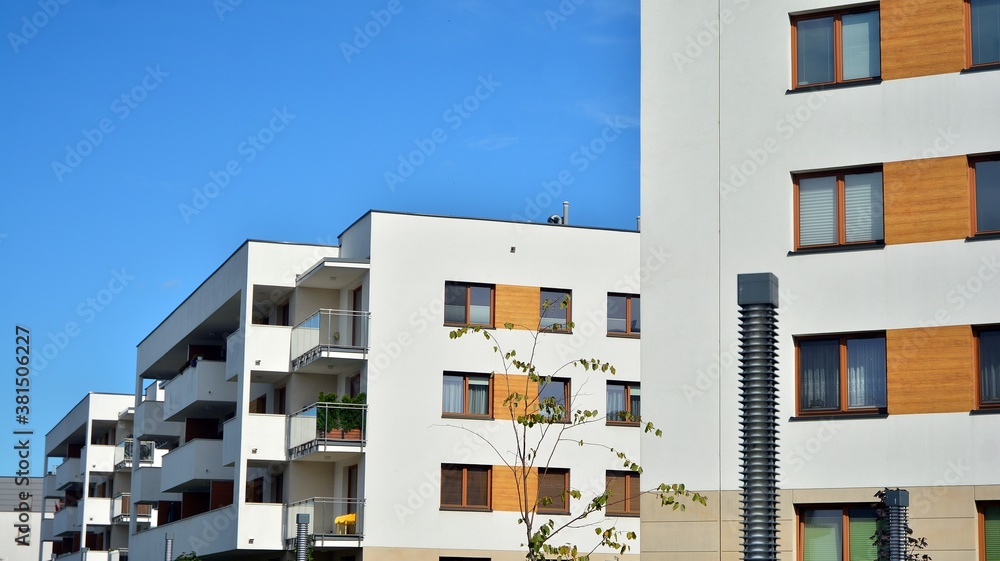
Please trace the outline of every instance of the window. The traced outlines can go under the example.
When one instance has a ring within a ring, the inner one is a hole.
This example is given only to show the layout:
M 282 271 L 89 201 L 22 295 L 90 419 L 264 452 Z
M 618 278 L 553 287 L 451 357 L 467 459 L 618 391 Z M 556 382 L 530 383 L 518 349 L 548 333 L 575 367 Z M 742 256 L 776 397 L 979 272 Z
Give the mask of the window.
M 607 411 L 606 418 L 608 424 L 628 424 L 637 425 L 641 419 L 640 394 L 640 387 L 638 383 L 613 383 L 609 382 L 607 386 Z
M 568 290 L 544 289 L 540 290 L 540 321 L 539 330 L 544 330 L 556 332 L 570 332 L 571 313 L 570 300 L 571 294 Z
M 838 412 L 873 412 L 886 407 L 886 350 L 884 334 L 872 335 L 854 335 L 835 338 L 810 338 L 797 340 L 798 361 L 799 401 L 799 411 L 804 414 Z
M 491 466 L 453 465 L 443 464 L 441 478 L 441 508 L 487 510 L 491 508 L 490 502 Z
M 857 169 L 846 171 L 799 175 L 795 177 L 796 236 L 795 245 L 796 249 L 879 242 L 883 240 L 883 189 L 881 169 Z
M 966 7 L 968 20 L 969 54 L 972 66 L 984 65 L 1000 63 L 1000 0 L 967 0 Z
M 977 233 L 1000 232 L 1000 156 L 994 155 L 987 158 L 976 158 L 970 160 L 971 176 L 974 187 L 973 191 L 974 201 L 974 226 L 973 231 Z
M 616 294 L 609 294 L 607 300 L 607 329 L 609 335 L 633 336 L 638 337 L 640 333 L 640 297 L 636 295 Z
M 792 18 L 793 63 L 793 82 L 796 88 L 816 85 L 868 80 L 880 77 L 880 55 L 879 10 L 865 9 L 799 16 Z
M 569 484 L 569 471 L 565 469 L 548 468 L 538 470 L 538 500 L 536 512 L 542 513 L 565 514 L 569 512 L 568 500 Z
M 629 471 L 608 471 L 606 477 L 606 484 L 609 495 L 605 510 L 608 514 L 625 515 L 640 515 L 640 477 L 638 473 Z
M 474 375 L 455 373 L 445 373 L 443 381 L 443 416 L 464 416 L 489 417 L 491 413 L 490 406 L 491 384 L 489 375 Z
M 460 325 L 493 326 L 493 313 L 494 287 L 490 285 L 453 282 L 445 282 L 445 324 Z
M 978 341 L 978 353 L 977 357 L 979 376 L 979 405 L 985 407 L 1000 407 L 1000 328 L 978 330 L 976 334 Z
M 981 557 L 981 561 L 1000 561 L 1000 503 L 991 502 L 978 504 L 979 517 L 979 521 L 982 550 Z
M 556 422 L 569 422 L 571 405 L 570 394 L 570 383 L 568 379 L 543 378 L 539 381 L 538 394 L 539 410 L 544 415 L 549 417 Z
M 876 514 L 874 508 L 862 506 L 832 507 L 804 508 L 799 510 L 799 534 L 802 561 L 825 561 L 829 560 L 860 561 L 873 561 L 878 554 L 871 538 L 876 532 Z

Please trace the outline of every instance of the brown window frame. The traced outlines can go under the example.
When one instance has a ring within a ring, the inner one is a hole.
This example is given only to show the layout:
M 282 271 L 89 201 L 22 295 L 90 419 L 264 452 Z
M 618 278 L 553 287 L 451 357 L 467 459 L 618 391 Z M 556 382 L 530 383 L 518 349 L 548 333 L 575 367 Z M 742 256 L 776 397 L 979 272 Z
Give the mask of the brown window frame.
M 970 208 L 971 230 L 973 236 L 992 235 L 1000 233 L 1000 229 L 988 230 L 980 230 L 978 226 L 977 205 L 976 164 L 983 162 L 1000 162 L 1000 154 L 992 154 L 972 156 L 968 156 L 970 195 Z
M 443 376 L 463 377 L 463 413 L 454 413 L 442 411 L 442 417 L 446 418 L 493 419 L 493 395 L 494 389 L 493 376 L 488 374 L 449 371 L 445 371 Z M 470 378 L 483 379 L 485 378 L 488 382 L 487 411 L 486 415 L 469 413 L 469 382 Z
M 973 30 L 971 12 L 971 0 L 963 0 L 965 35 L 965 65 L 967 69 L 978 68 L 987 68 L 1000 66 L 1000 60 L 983 63 L 974 64 L 973 59 Z
M 888 402 L 888 349 L 886 346 L 886 382 L 887 404 L 885 408 L 879 407 L 861 407 L 849 408 L 848 403 L 847 379 L 848 369 L 847 341 L 861 339 L 881 339 L 886 342 L 886 334 L 884 331 L 866 332 L 794 337 L 795 351 L 795 389 L 796 415 L 801 417 L 818 416 L 843 416 L 881 414 L 887 412 Z M 804 410 L 802 406 L 802 393 L 803 387 L 800 343 L 811 341 L 832 341 L 839 340 L 839 376 L 838 389 L 839 405 L 838 409 Z
M 545 376 L 538 383 L 538 403 L 540 411 L 542 397 L 541 396 L 542 387 L 548 383 L 557 382 L 564 384 L 564 417 L 561 419 L 552 418 L 552 423 L 570 423 L 572 418 L 571 387 L 571 378 L 553 377 L 547 381 Z
M 493 473 L 492 466 L 485 465 L 461 464 L 441 464 L 441 490 L 439 501 L 441 510 L 481 511 L 482 512 L 492 511 L 492 478 Z M 487 490 L 487 503 L 485 506 L 481 505 L 468 505 L 468 473 L 470 469 L 486 472 Z M 449 469 L 462 469 L 462 505 L 444 504 L 444 498 L 445 487 L 444 484 L 444 470 Z
M 537 488 L 536 513 L 551 514 L 570 514 L 570 470 L 563 468 L 539 468 L 537 478 Z M 558 499 L 563 501 L 564 505 L 560 507 L 555 506 L 557 497 L 550 497 L 554 502 L 549 505 L 545 505 L 541 504 L 542 495 L 541 490 L 542 482 L 542 478 L 550 476 L 555 477 L 562 475 L 564 479 L 562 497 Z
M 986 508 L 1000 508 L 1000 501 L 976 501 L 977 519 L 977 525 L 979 561 L 988 561 L 986 557 L 985 522 L 986 522 L 985 511 Z
M 804 511 L 821 510 L 842 510 L 842 559 L 850 559 L 850 518 L 848 511 L 852 509 L 876 509 L 877 503 L 846 503 L 821 504 L 811 504 L 795 505 L 796 544 L 798 553 L 796 558 L 801 561 L 805 550 L 805 522 Z
M 849 14 L 863 13 L 872 11 L 879 12 L 879 22 L 881 23 L 880 5 L 877 3 L 836 10 L 795 15 L 790 17 L 791 27 L 791 53 L 792 89 L 803 89 L 843 84 L 874 82 L 881 80 L 881 75 L 847 80 L 843 80 L 842 35 L 842 16 Z M 798 43 L 797 39 L 799 22 L 828 17 L 834 17 L 834 43 L 833 47 L 834 63 L 834 81 L 830 82 L 800 85 L 798 83 Z M 882 48 L 880 35 L 879 50 L 880 70 L 881 72 L 881 62 Z
M 640 338 L 641 334 L 641 327 L 639 332 L 632 331 L 632 325 L 633 321 L 632 312 L 632 299 L 641 300 L 640 294 L 618 293 L 608 293 L 608 297 L 620 297 L 625 298 L 626 304 L 626 311 L 625 315 L 626 329 L 624 333 L 614 332 L 608 331 L 607 335 L 611 337 L 636 338 Z M 640 316 L 641 314 L 641 306 L 640 308 Z
M 816 249 L 825 249 L 842 247 L 861 246 L 884 243 L 885 231 L 884 219 L 885 215 L 885 178 L 882 164 L 852 168 L 841 168 L 817 172 L 797 173 L 793 175 L 794 246 L 796 251 L 808 251 Z M 832 244 L 819 244 L 803 246 L 800 242 L 801 221 L 800 216 L 800 183 L 801 179 L 806 179 L 835 176 L 837 184 L 837 218 L 837 242 Z M 882 211 L 883 223 L 882 239 L 846 242 L 846 199 L 845 176 L 849 175 L 869 173 L 875 172 L 882 174 L 882 192 L 883 207 Z
M 628 471 L 614 471 L 610 470 L 606 472 L 606 489 L 610 489 L 610 483 L 612 478 L 622 477 L 625 478 L 624 485 L 626 496 L 624 502 L 620 501 L 613 496 L 609 496 L 606 505 L 605 510 L 608 515 L 621 516 L 640 516 L 640 504 L 641 500 L 637 500 L 641 493 L 641 477 L 638 472 Z M 621 510 L 616 509 L 618 504 L 622 505 Z M 632 485 L 639 489 L 635 493 Z
M 496 304 L 496 288 L 495 284 L 469 282 L 463 281 L 445 281 L 445 306 L 447 306 L 447 289 L 448 285 L 457 285 L 464 286 L 466 292 L 465 303 L 465 318 L 464 322 L 454 322 L 444 321 L 444 325 L 449 326 L 456 326 L 463 327 L 467 325 L 489 328 L 494 328 L 495 324 Z M 490 290 L 490 318 L 488 323 L 471 323 L 471 289 L 474 287 L 487 288 Z
M 1000 409 L 1000 400 L 994 402 L 984 403 L 982 399 L 982 377 L 981 348 L 980 332 L 995 332 L 1000 333 L 1000 325 L 990 325 L 988 326 L 979 326 L 973 328 L 974 345 L 974 362 L 975 384 L 975 403 L 979 409 Z
M 565 311 L 565 322 L 558 324 L 562 326 L 557 329 L 546 327 L 539 330 L 548 333 L 572 333 L 572 290 L 566 289 L 541 287 L 539 293 L 539 304 L 540 320 L 545 317 L 546 309 L 544 309 L 545 296 L 545 292 L 555 292 L 564 294 L 563 298 L 556 301 L 552 301 L 547 310 L 552 311 L 554 306 L 556 310 Z M 563 299 L 567 299 L 567 305 L 565 309 L 561 310 L 560 306 Z
M 633 417 L 631 403 L 631 393 L 633 388 L 641 388 L 640 382 L 612 382 L 608 381 L 606 386 L 623 386 L 625 389 L 625 397 L 626 413 Z M 606 425 L 625 426 L 639 426 L 641 422 L 641 409 L 640 412 L 640 417 L 634 417 L 634 420 L 613 420 L 609 417 L 610 411 L 606 411 Z M 640 398 L 641 401 L 641 393 Z

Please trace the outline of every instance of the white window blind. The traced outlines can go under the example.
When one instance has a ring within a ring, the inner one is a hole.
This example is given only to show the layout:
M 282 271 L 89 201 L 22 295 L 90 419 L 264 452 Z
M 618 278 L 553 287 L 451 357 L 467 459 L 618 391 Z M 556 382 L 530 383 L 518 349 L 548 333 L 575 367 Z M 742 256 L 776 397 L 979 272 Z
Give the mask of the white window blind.
M 803 179 L 799 180 L 799 245 L 804 246 L 830 244 L 837 244 L 837 182 L 834 176 Z

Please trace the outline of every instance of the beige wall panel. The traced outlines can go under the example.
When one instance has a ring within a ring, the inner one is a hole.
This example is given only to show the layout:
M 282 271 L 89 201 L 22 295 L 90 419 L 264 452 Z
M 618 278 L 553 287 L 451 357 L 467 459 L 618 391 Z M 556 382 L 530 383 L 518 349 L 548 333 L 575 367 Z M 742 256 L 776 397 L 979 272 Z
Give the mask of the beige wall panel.
M 495 324 L 498 329 L 508 322 L 514 324 L 515 329 L 537 330 L 540 318 L 540 287 L 505 285 L 496 285 L 495 302 L 496 307 L 495 318 Z
M 971 486 L 942 486 L 938 487 L 909 487 L 910 501 L 909 513 L 912 520 L 930 517 L 939 518 L 972 517 L 976 516 L 975 501 L 975 488 Z
M 700 493 L 707 497 L 706 506 L 687 502 L 685 511 L 674 510 L 669 506 L 663 506 L 657 496 L 651 493 L 643 494 L 641 499 L 640 510 L 642 514 L 642 522 L 677 522 L 682 523 L 708 521 L 718 521 L 720 509 L 720 491 L 709 491 Z
M 884 200 L 885 244 L 895 244 L 925 242 L 966 238 L 970 233 L 970 207 L 968 181 L 968 162 L 965 156 L 947 157 L 884 163 L 883 167 L 884 183 Z
M 1000 485 L 984 485 L 974 487 L 975 500 L 980 501 L 1000 501 Z
M 886 332 L 888 414 L 900 414 L 971 411 L 974 407 L 973 337 L 971 326 L 949 326 L 944 327 L 891 330 Z
M 962 0 L 883 0 L 880 4 L 882 59 L 882 79 L 889 80 L 962 71 L 966 64 L 964 9 Z

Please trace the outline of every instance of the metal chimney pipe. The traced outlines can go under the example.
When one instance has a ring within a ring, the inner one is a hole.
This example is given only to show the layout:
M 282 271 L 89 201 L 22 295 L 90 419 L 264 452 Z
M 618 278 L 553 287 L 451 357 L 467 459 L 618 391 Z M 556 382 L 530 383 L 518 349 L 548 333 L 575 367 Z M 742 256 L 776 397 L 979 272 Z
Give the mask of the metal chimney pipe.
M 569 223 L 569 202 L 564 200 L 563 205 L 563 211 L 562 224 L 565 225 Z
M 173 561 L 173 536 L 169 535 L 165 535 L 165 561 Z
M 884 501 L 888 509 L 889 555 L 889 561 L 905 561 L 907 538 L 906 531 L 908 512 L 909 495 L 907 490 L 896 489 L 887 491 Z
M 641 232 L 641 216 L 637 216 L 636 219 L 636 230 L 639 232 Z
M 770 273 L 738 274 L 738 303 L 740 307 L 741 403 L 741 496 L 743 557 L 744 561 L 778 561 L 777 547 L 777 451 L 778 445 L 776 383 L 776 321 L 779 299 L 777 277 Z
M 296 515 L 297 530 L 296 537 L 296 561 L 307 561 L 307 550 L 308 544 L 307 537 L 308 533 L 309 517 L 309 513 L 300 513 Z

